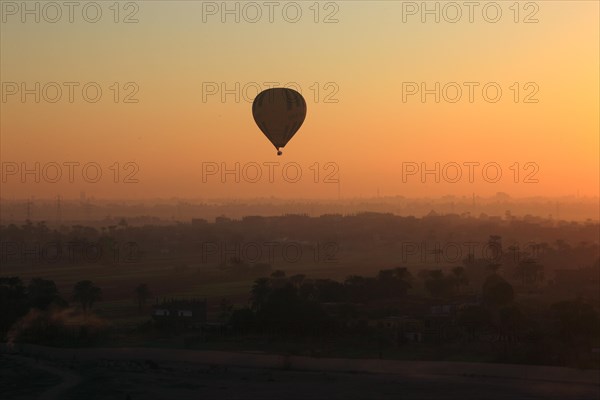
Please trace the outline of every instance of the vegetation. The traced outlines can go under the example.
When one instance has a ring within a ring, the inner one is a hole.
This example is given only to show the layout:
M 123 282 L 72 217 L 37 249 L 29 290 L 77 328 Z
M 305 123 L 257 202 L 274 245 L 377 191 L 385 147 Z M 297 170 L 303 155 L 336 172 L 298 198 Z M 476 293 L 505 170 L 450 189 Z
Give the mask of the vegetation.
M 0 226 L 4 278 L 0 278 L 0 333 L 4 340 L 71 345 L 94 345 L 102 343 L 137 345 L 141 343 L 206 348 L 260 348 L 276 352 L 295 342 L 296 350 L 341 355 L 458 359 L 598 367 L 599 362 L 592 349 L 600 347 L 599 313 L 597 224 L 549 225 L 546 220 L 488 219 L 453 216 L 430 216 L 420 219 L 373 213 L 345 217 L 334 215 L 312 218 L 303 216 L 253 217 L 238 221 L 222 218 L 214 223 L 139 227 L 124 220 L 105 228 L 78 226 L 51 230 L 43 223 Z M 152 321 L 154 299 L 208 298 L 207 324 L 182 324 L 180 329 L 162 330 Z M 440 237 L 446 237 L 451 243 L 474 242 L 484 247 L 451 258 Z M 262 243 L 276 244 L 259 257 L 247 249 L 258 250 Z M 302 254 L 297 260 L 282 250 L 287 247 Z M 527 237 L 537 237 L 537 243 L 526 242 Z M 323 243 L 335 244 L 333 253 Z

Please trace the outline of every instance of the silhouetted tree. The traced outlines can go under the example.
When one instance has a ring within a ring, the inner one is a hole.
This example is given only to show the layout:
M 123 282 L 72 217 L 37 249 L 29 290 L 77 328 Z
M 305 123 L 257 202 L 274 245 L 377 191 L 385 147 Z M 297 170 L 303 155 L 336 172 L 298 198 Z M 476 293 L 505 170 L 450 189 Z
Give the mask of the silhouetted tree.
M 73 299 L 81 304 L 83 311 L 85 312 L 91 308 L 95 302 L 101 300 L 101 289 L 93 284 L 93 282 L 89 280 L 84 280 L 76 283 L 73 290 Z
M 487 305 L 493 307 L 498 307 L 510 304 L 514 298 L 514 291 L 512 287 L 508 282 L 498 275 L 494 274 L 489 276 L 483 284 L 482 293 L 483 302 Z
M 503 307 L 499 309 L 498 316 L 497 326 L 500 333 L 506 340 L 511 341 L 515 341 L 517 334 L 521 327 L 523 322 L 523 315 L 521 311 L 517 305 L 512 304 Z
M 480 333 L 491 321 L 491 316 L 489 312 L 485 307 L 475 305 L 473 306 L 468 306 L 461 311 L 458 318 L 458 322 L 460 326 L 464 327 L 467 331 L 470 339 L 476 339 Z
M 138 306 L 138 312 L 141 314 L 147 300 L 151 295 L 151 293 L 149 289 L 147 284 L 144 283 L 137 286 L 135 290 L 135 294 Z
M 425 287 L 433 297 L 448 297 L 452 295 L 454 291 L 454 279 L 450 276 L 445 276 L 441 270 L 434 270 L 429 272 L 425 279 Z
M 28 310 L 28 300 L 24 286 L 20 278 L 16 277 L 5 277 L 0 279 L 0 332 L 7 332 L 13 323 L 26 314 Z
M 220 305 L 219 320 L 224 323 L 230 320 L 231 317 L 233 312 L 233 306 L 231 302 L 226 298 L 223 298 L 220 303 Z
M 252 287 L 251 292 L 251 305 L 252 309 L 256 311 L 260 310 L 265 303 L 268 296 L 271 290 L 269 278 L 260 278 L 255 281 Z
M 373 295 L 374 291 L 373 288 L 377 279 L 353 275 L 345 279 L 344 285 L 348 293 L 348 297 L 351 301 L 356 302 L 364 302 L 377 298 Z M 334 285 L 329 285 L 332 287 Z
M 556 303 L 551 306 L 552 311 L 557 321 L 557 326 L 560 338 L 564 343 L 571 344 L 583 344 L 589 346 L 591 342 L 592 338 L 600 334 L 600 320 L 598 314 L 592 305 L 579 300 L 573 301 L 564 301 Z
M 337 302 L 346 300 L 355 301 L 366 294 L 361 291 L 365 288 L 348 288 L 336 281 L 329 279 L 319 279 L 314 281 L 313 288 L 313 296 L 309 297 L 304 296 L 303 290 L 300 291 L 305 299 L 314 300 L 321 303 L 328 302 Z M 354 293 L 353 289 L 358 290 Z
M 256 316 L 252 310 L 248 308 L 244 308 L 240 309 L 236 309 L 232 311 L 231 316 L 229 321 L 232 328 L 235 332 L 246 333 L 254 329 Z
M 128 226 L 128 224 L 125 218 L 121 218 L 118 224 L 118 227 L 122 229 L 126 229 Z
M 394 273 L 393 275 L 395 279 L 401 280 L 406 282 L 410 282 L 413 278 L 412 274 L 410 272 L 407 268 L 403 267 L 398 267 L 393 269 Z
M 394 298 L 403 297 L 411 286 L 410 281 L 412 277 L 409 271 L 405 268 L 397 268 L 393 269 L 383 270 L 379 271 L 377 281 L 373 282 L 371 296 L 374 298 Z
M 538 283 L 543 281 L 544 274 L 543 273 L 543 266 L 539 264 L 536 260 L 531 258 L 527 258 L 519 262 L 515 270 L 515 275 L 521 279 L 521 281 L 524 286 L 532 286 Z
M 272 278 L 284 278 L 286 275 L 284 271 L 280 270 L 276 270 L 272 272 L 271 275 Z
M 461 293 L 463 288 L 467 286 L 469 282 L 466 272 L 465 268 L 460 266 L 459 266 L 452 268 L 452 272 L 454 281 L 454 285 L 458 293 Z
M 303 274 L 298 274 L 291 276 L 289 279 L 290 283 L 291 283 L 296 287 L 300 287 L 306 276 Z
M 66 306 L 66 302 L 59 296 L 58 290 L 54 281 L 40 278 L 33 278 L 30 282 L 27 288 L 27 293 L 30 305 L 35 308 L 42 310 L 46 310 L 52 303 L 62 307 Z
M 325 328 L 328 322 L 328 317 L 321 307 L 319 303 L 302 299 L 298 296 L 296 288 L 292 284 L 288 283 L 282 287 L 273 289 L 269 294 L 257 314 L 257 321 L 260 326 L 267 329 L 273 333 L 295 334 L 310 333 L 321 333 L 322 329 Z
M 497 235 L 490 235 L 488 242 L 489 253 L 487 254 L 487 258 L 493 261 L 493 262 L 497 262 L 501 259 L 503 250 L 502 247 L 502 241 L 501 236 Z

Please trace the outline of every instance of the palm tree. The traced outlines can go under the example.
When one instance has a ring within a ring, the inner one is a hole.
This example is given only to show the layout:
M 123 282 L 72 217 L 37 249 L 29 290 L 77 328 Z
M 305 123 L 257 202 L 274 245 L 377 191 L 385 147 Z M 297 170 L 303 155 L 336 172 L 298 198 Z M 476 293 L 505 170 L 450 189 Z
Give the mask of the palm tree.
M 512 264 L 517 264 L 521 255 L 520 250 L 519 244 L 509 245 L 508 249 L 512 255 Z
M 492 251 L 492 256 L 491 261 L 496 263 L 501 260 L 503 251 L 502 247 L 501 236 L 497 235 L 490 235 L 489 238 L 488 242 L 488 246 Z
M 276 270 L 271 273 L 270 286 L 277 289 L 283 287 L 289 281 L 286 279 L 286 275 L 284 271 L 280 270 Z
M 447 297 L 452 295 L 454 283 L 452 279 L 444 275 L 442 270 L 429 270 L 429 275 L 425 277 L 425 286 L 426 290 L 430 293 L 432 297 Z
M 138 312 L 141 314 L 144 306 L 147 300 L 150 296 L 151 294 L 149 289 L 148 288 L 147 284 L 144 283 L 137 286 L 135 290 L 135 293 L 138 304 Z
M 412 279 L 412 275 L 408 269 L 404 267 L 396 267 L 398 268 L 394 268 L 394 277 L 397 279 L 408 282 Z
M 512 286 L 504 279 L 498 275 L 494 274 L 488 277 L 484 283 L 482 289 L 482 296 L 484 304 L 485 304 L 493 309 L 497 309 L 502 306 L 510 305 L 514 299 L 514 291 Z
M 284 278 L 286 275 L 284 271 L 280 270 L 276 270 L 272 272 L 271 275 L 272 278 Z
M 270 284 L 270 280 L 267 278 L 258 278 L 255 282 L 251 290 L 251 298 L 252 308 L 257 311 L 260 309 L 265 302 L 271 290 Z
M 533 286 L 538 283 L 543 281 L 544 273 L 543 271 L 544 269 L 543 265 L 539 264 L 535 259 L 529 258 L 520 262 L 515 269 L 515 275 L 521 278 L 523 286 Z
M 49 308 L 52 303 L 63 305 L 66 303 L 59 297 L 58 290 L 54 281 L 42 279 L 43 278 L 33 278 L 27 288 L 27 291 L 30 304 L 37 309 L 45 310 Z
M 304 281 L 306 277 L 306 275 L 302 274 L 298 274 L 291 276 L 289 279 L 290 283 L 291 283 L 296 287 L 300 287 Z
M 224 323 L 228 322 L 231 318 L 234 308 L 232 304 L 227 298 L 223 298 L 220 303 L 220 309 L 219 320 Z
M 89 280 L 84 280 L 76 283 L 73 290 L 73 300 L 74 300 L 80 303 L 84 312 L 91 308 L 93 304 L 97 301 L 101 300 L 101 289 L 93 284 L 93 282 Z
M 462 288 L 468 285 L 469 281 L 464 267 L 458 266 L 452 269 L 452 273 L 454 278 L 454 283 L 458 293 L 462 293 Z
M 387 269 L 389 270 L 380 270 L 378 274 L 378 280 L 383 281 L 388 281 L 394 278 L 394 271 L 391 269 Z

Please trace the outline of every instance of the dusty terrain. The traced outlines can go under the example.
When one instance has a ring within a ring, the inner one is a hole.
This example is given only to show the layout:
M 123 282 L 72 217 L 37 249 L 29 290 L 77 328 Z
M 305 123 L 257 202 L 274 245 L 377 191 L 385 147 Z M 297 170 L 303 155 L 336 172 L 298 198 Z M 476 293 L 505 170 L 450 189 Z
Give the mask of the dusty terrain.
M 37 353 L 9 354 L 0 355 L 1 385 L 6 399 L 174 399 L 218 398 L 223 399 L 434 399 L 458 398 L 463 399 L 597 399 L 600 395 L 600 377 L 597 371 L 582 371 L 544 367 L 515 366 L 461 363 L 418 363 L 371 360 L 359 365 L 353 365 L 351 360 L 292 358 L 243 353 L 193 352 L 182 353 L 161 349 L 83 349 L 76 352 L 67 351 L 64 357 L 56 357 L 58 350 L 50 357 L 39 347 Z M 140 358 L 141 354 L 147 354 L 148 358 Z

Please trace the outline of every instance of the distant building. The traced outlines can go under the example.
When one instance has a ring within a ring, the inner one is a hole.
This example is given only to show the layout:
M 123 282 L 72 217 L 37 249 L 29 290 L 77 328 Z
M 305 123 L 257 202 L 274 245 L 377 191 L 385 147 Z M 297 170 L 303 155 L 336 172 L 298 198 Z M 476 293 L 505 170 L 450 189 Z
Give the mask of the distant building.
M 369 326 L 376 327 L 386 332 L 388 337 L 399 346 L 407 342 L 423 342 L 424 322 L 418 318 L 414 318 L 407 316 L 392 316 L 390 317 L 382 318 L 369 321 Z
M 184 328 L 200 328 L 206 323 L 207 317 L 207 304 L 206 300 L 195 300 L 165 300 L 161 303 L 158 303 L 153 306 L 152 315 L 153 320 L 160 325 Z

